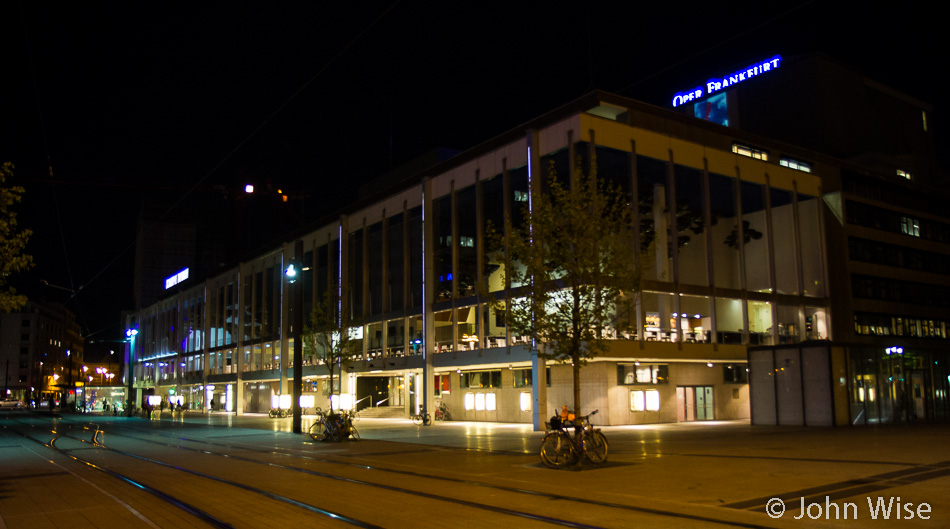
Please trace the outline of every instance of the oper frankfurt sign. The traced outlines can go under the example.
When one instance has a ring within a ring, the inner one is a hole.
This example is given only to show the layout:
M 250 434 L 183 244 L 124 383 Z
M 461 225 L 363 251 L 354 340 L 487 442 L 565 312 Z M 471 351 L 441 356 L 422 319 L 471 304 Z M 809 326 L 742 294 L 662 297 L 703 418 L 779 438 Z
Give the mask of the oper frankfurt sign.
M 676 93 L 673 98 L 673 106 L 676 107 L 687 102 L 700 99 L 705 96 L 710 95 L 756 76 L 769 72 L 779 67 L 781 60 L 780 55 L 776 55 L 768 60 L 758 62 L 745 69 L 737 71 L 721 78 L 713 78 L 707 81 L 705 87 L 701 86 L 689 91 Z
M 165 289 L 168 289 L 180 283 L 189 278 L 189 268 L 186 268 L 165 279 Z

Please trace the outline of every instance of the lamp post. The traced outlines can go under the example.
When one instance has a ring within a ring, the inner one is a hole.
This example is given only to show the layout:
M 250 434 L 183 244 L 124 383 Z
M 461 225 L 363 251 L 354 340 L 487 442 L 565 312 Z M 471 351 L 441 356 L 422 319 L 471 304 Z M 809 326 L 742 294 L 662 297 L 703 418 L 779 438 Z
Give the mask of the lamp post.
M 130 417 L 132 413 L 133 401 L 133 369 L 134 351 L 135 347 L 134 342 L 135 337 L 138 333 L 138 330 L 133 328 L 126 331 L 126 335 L 128 338 L 128 368 L 127 391 L 126 400 L 127 402 L 126 407 Z
M 294 305 L 293 309 L 294 313 L 293 321 L 294 333 L 293 367 L 292 408 L 292 431 L 297 434 L 302 433 L 302 412 L 300 404 L 302 381 L 302 362 L 303 302 L 302 281 L 298 281 L 297 275 L 302 268 L 303 254 L 303 240 L 296 240 L 294 251 L 294 258 L 285 273 L 289 282 L 293 285 Z

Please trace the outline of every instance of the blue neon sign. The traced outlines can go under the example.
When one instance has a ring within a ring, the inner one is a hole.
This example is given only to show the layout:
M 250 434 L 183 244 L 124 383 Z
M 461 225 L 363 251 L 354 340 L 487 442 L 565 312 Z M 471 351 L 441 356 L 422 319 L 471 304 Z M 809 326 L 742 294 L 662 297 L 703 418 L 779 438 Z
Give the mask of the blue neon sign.
M 744 81 L 779 68 L 782 59 L 779 54 L 767 60 L 758 62 L 746 68 L 723 77 L 712 78 L 707 81 L 705 87 L 700 86 L 685 92 L 679 92 L 674 95 L 672 103 L 674 107 L 699 99 L 707 95 L 710 95 Z

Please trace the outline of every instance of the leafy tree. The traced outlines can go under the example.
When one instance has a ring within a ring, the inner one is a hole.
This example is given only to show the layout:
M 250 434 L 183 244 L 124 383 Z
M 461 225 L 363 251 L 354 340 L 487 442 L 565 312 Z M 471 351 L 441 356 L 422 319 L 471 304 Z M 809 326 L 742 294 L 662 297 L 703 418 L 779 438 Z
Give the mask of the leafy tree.
M 13 164 L 5 161 L 0 168 L 0 312 L 10 312 L 23 306 L 26 302 L 26 296 L 16 294 L 15 288 L 6 285 L 8 277 L 13 274 L 27 270 L 33 266 L 32 256 L 22 253 L 32 233 L 29 229 L 17 230 L 17 215 L 12 210 L 12 206 L 20 202 L 25 189 L 19 186 L 5 187 L 4 184 L 7 178 L 13 176 Z
M 341 305 L 337 289 L 331 289 L 320 302 L 316 303 L 303 330 L 302 337 L 305 356 L 324 364 L 329 374 L 328 384 L 330 400 L 330 412 L 333 410 L 332 399 L 335 373 L 342 375 L 342 371 L 353 358 L 361 353 L 361 342 L 353 337 L 349 329 L 362 325 L 349 315 L 349 311 Z M 344 292 L 343 299 L 347 298 Z
M 629 200 L 620 190 L 597 178 L 596 163 L 592 161 L 589 174 L 584 174 L 579 165 L 574 171 L 573 186 L 568 190 L 559 181 L 551 164 L 545 192 L 532 197 L 531 209 L 525 212 L 526 221 L 520 230 L 507 223 L 509 263 L 506 269 L 512 283 L 524 285 L 512 291 L 507 304 L 507 317 L 513 333 L 532 338 L 541 357 L 573 365 L 573 396 L 575 413 L 580 414 L 580 371 L 589 359 L 609 351 L 608 329 L 629 318 L 631 304 L 639 287 L 639 271 L 633 266 L 636 249 Z

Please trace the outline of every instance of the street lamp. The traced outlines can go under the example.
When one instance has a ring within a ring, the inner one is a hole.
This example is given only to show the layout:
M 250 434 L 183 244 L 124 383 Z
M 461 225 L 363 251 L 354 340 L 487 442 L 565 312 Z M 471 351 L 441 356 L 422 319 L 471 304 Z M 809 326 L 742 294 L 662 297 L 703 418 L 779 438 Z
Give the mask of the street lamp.
M 301 265 L 303 258 L 303 240 L 296 240 L 294 251 L 294 258 L 286 269 L 285 274 L 289 282 L 294 284 L 294 316 L 293 320 L 294 332 L 293 367 L 292 408 L 292 433 L 302 433 L 302 411 L 300 405 L 302 378 L 302 361 L 303 301 L 302 282 L 297 282 L 297 270 Z
M 135 344 L 134 343 L 135 337 L 138 333 L 137 329 L 133 328 L 126 331 L 126 335 L 128 338 L 129 347 L 128 360 L 128 374 L 127 385 L 128 385 L 126 398 L 128 411 L 131 417 L 131 411 L 133 404 L 133 365 Z

